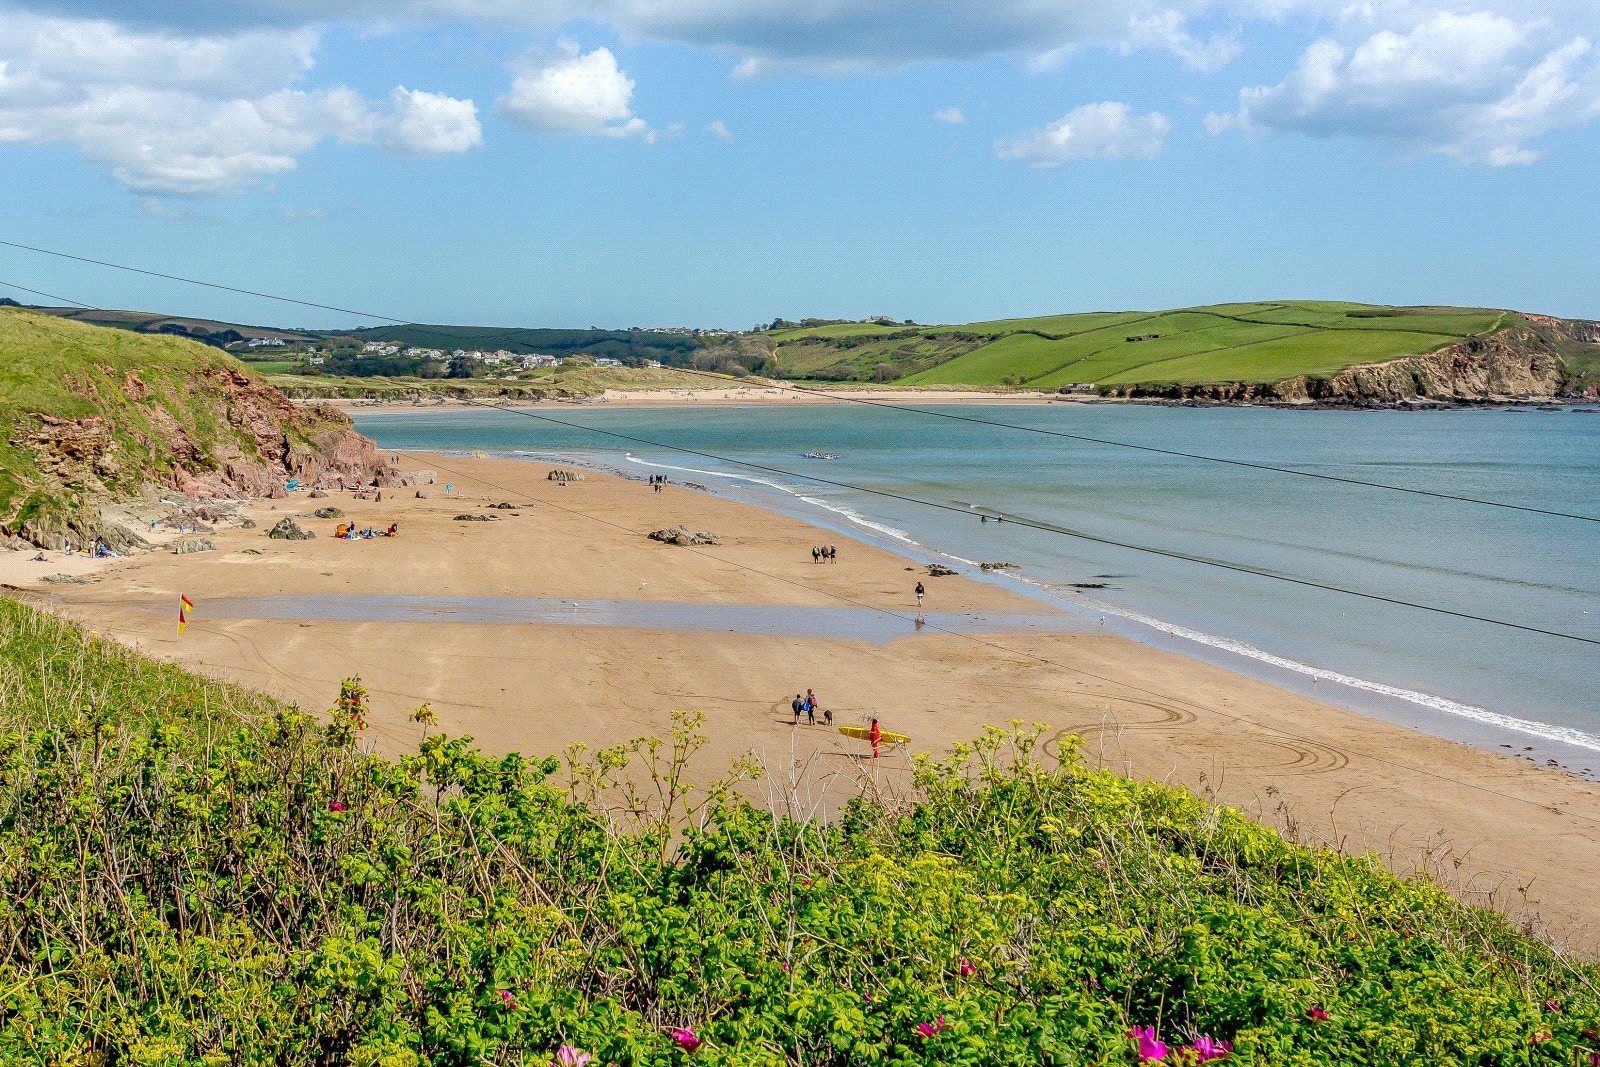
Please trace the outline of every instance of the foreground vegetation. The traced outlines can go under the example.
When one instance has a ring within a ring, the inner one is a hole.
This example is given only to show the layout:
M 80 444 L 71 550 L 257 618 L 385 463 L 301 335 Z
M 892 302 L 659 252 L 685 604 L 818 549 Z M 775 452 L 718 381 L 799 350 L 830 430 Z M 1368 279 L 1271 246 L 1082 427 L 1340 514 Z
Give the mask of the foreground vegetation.
M 780 368 L 788 376 L 829 380 L 878 380 L 912 384 L 999 384 L 1054 389 L 1076 384 L 1112 386 L 1278 381 L 1299 375 L 1328 375 L 1348 367 L 1429 352 L 1472 336 L 1488 335 L 1519 319 L 1515 314 L 1486 308 L 1392 307 L 1323 301 L 1291 301 L 1217 305 L 1157 312 L 1094 313 L 992 321 L 958 326 L 900 326 L 853 323 L 772 332 Z
M 404 402 L 416 399 L 581 399 L 599 396 L 607 390 L 708 390 L 734 388 L 741 384 L 740 380 L 665 368 L 597 367 L 580 365 L 526 372 L 515 379 L 473 378 L 458 379 L 317 375 L 269 373 L 266 380 L 289 396 L 304 399 L 368 399 Z
M 684 716 L 674 737 L 559 758 L 483 755 L 466 740 L 427 732 L 416 752 L 392 762 L 365 751 L 365 692 L 348 682 L 329 720 L 147 660 L 10 600 L 0 604 L 0 1061 L 23 1064 L 558 1064 L 893 1065 L 1184 1064 L 1570 1064 L 1600 1015 L 1595 972 L 1429 885 L 1398 881 L 1373 862 L 1299 848 L 1239 815 L 1172 788 L 1115 777 L 1048 754 L 1034 731 L 998 732 L 917 767 L 915 798 L 890 801 L 867 790 L 831 821 L 777 817 L 737 799 L 746 768 L 702 789 L 688 783 L 700 722 Z

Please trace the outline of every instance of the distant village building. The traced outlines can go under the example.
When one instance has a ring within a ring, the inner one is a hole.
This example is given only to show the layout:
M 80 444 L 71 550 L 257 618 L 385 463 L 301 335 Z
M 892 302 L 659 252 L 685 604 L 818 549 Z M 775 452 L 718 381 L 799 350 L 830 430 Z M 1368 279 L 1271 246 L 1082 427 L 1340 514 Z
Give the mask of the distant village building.
M 621 360 L 608 357 L 599 357 L 594 359 L 594 365 L 600 367 L 618 367 L 622 366 Z
M 287 343 L 282 339 L 276 338 L 253 338 L 247 341 L 247 346 L 253 348 L 264 347 L 283 346 Z

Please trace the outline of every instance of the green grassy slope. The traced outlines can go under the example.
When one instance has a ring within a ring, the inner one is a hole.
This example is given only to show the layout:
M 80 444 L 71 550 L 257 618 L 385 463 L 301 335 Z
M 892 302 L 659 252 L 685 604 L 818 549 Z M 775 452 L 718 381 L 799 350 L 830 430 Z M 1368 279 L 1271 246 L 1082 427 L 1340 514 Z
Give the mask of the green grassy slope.
M 162 479 L 181 467 L 191 471 L 208 469 L 221 451 L 248 457 L 257 453 L 258 441 L 229 420 L 229 406 L 239 392 L 238 376 L 246 373 L 242 364 L 225 354 L 190 340 L 100 327 L 11 308 L 0 308 L 0 528 L 11 533 L 31 525 L 84 523 L 97 501 L 132 491 L 151 478 Z M 309 415 L 305 425 L 286 419 L 282 431 L 293 436 L 310 429 Z M 265 388 L 252 377 L 244 390 Z
M 902 801 L 855 800 L 833 822 L 792 823 L 741 801 L 733 789 L 750 771 L 705 784 L 699 720 L 683 716 L 672 741 L 555 758 L 482 755 L 466 740 L 430 735 L 398 762 L 374 756 L 364 741 L 365 690 L 348 684 L 329 721 L 149 660 L 15 602 L 0 598 L 0 1063 L 24 1065 L 93 1064 L 426 1067 L 553 1062 L 562 1044 L 633 1067 L 1134 1064 L 1133 1027 L 1152 1027 L 1175 1049 L 1204 1035 L 1234 1047 L 1221 1065 L 1571 1064 L 1600 1016 L 1600 973 L 1425 883 L 1398 880 L 1373 861 L 1295 846 L 1231 809 L 1215 808 L 1178 789 L 1115 776 L 1043 754 L 1035 730 L 995 731 L 945 760 L 921 762 Z M 669 1033 L 681 1026 L 702 1043 L 690 1056 Z
M 1231 304 L 1156 312 L 1107 312 L 992 321 L 959 326 L 893 327 L 851 325 L 773 332 L 780 367 L 787 376 L 836 380 L 894 380 L 907 385 L 1016 385 L 1052 389 L 1075 383 L 1102 385 L 1277 381 L 1303 374 L 1326 375 L 1351 366 L 1425 353 L 1475 335 L 1487 334 L 1518 320 L 1516 315 L 1487 308 L 1391 307 L 1327 301 L 1281 301 Z

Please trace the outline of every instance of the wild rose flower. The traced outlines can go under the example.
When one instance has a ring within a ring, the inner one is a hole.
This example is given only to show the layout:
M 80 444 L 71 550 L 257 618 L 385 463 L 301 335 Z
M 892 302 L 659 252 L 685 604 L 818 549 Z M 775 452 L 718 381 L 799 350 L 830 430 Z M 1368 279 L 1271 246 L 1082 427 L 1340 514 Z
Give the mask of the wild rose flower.
M 1543 1005 L 1546 1011 L 1557 1013 L 1562 1011 L 1562 1005 L 1558 1000 L 1552 999 L 1547 999 Z
M 931 1038 L 946 1029 L 945 1017 L 941 1014 L 932 1022 L 924 1022 L 917 1024 L 916 1030 L 923 1038 Z
M 695 1033 L 692 1028 L 680 1027 L 669 1030 L 672 1040 L 684 1051 L 692 1054 L 704 1043 Z
M 959 972 L 962 977 L 970 977 L 976 973 L 976 968 L 967 958 L 963 957 L 960 962 L 959 967 Z
M 787 962 L 780 962 L 780 968 L 785 974 L 792 973 L 791 965 Z
M 503 1006 L 510 1009 L 515 1009 L 519 1006 L 513 994 L 508 990 L 503 989 L 499 991 L 499 997 Z
M 1533 1034 L 1529 1042 L 1536 1047 L 1552 1039 L 1553 1034 L 1546 1032 Z
M 1157 1038 L 1154 1027 L 1137 1027 L 1127 1032 L 1127 1036 L 1136 1042 L 1138 1059 L 1142 1062 L 1151 1062 L 1163 1060 L 1170 1052 L 1169 1046 Z
M 1308 1010 L 1308 1014 L 1311 1019 L 1319 1022 L 1326 1021 L 1329 1017 L 1328 1013 L 1322 1008 L 1318 1006 L 1311 1006 Z
M 550 1067 L 584 1067 L 591 1060 L 591 1055 L 573 1046 L 563 1044 L 558 1050 Z
M 1232 1046 L 1230 1042 L 1216 1040 L 1207 1035 L 1202 1035 L 1187 1049 L 1193 1056 L 1197 1063 L 1203 1063 L 1229 1055 L 1232 1051 Z
M 342 812 L 347 810 L 347 806 L 341 801 L 337 800 L 331 800 L 328 805 L 328 810 L 335 812 Z

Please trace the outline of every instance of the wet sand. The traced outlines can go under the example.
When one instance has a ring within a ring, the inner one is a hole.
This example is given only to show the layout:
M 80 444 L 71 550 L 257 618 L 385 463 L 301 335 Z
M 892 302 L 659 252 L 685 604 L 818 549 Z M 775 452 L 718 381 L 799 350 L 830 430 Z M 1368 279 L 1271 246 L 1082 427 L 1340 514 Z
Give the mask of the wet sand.
M 810 686 L 841 726 L 876 717 L 914 738 L 913 751 L 937 751 L 1010 719 L 1048 723 L 1052 741 L 1081 735 L 1085 758 L 1130 774 L 1186 785 L 1311 841 L 1382 854 L 1401 873 L 1430 872 L 1470 901 L 1492 904 L 1587 952 L 1596 946 L 1591 899 L 1600 870 L 1600 785 L 1363 717 L 1250 678 L 1097 630 L 1028 626 L 968 629 L 931 620 L 1015 612 L 1037 617 L 1040 604 L 993 584 L 958 577 L 930 578 L 906 558 L 756 507 L 677 487 L 657 495 L 640 483 L 593 473 L 566 487 L 545 479 L 549 464 L 408 454 L 402 465 L 438 472 L 431 499 L 388 490 L 382 503 L 297 497 L 250 508 L 260 528 L 216 533 L 219 552 L 191 555 L 152 554 L 106 567 L 86 586 L 34 586 L 63 613 L 146 651 L 320 709 L 332 703 L 341 677 L 360 674 L 374 693 L 373 740 L 386 752 L 404 751 L 418 736 L 408 714 L 428 701 L 448 731 L 469 733 L 488 749 L 543 753 L 666 733 L 674 709 L 704 710 L 712 743 L 700 759 L 707 775 L 754 749 L 780 779 L 799 761 L 848 790 L 863 774 L 895 789 L 909 781 L 909 754 L 895 751 L 873 765 L 861 745 L 821 726 L 792 726 L 789 700 Z M 890 612 L 902 627 L 918 613 L 912 589 L 919 579 L 928 587 L 928 624 L 899 636 L 803 624 L 809 611 Z M 336 522 L 303 517 L 329 503 L 372 527 L 399 521 L 400 537 L 346 543 L 329 537 Z M 569 626 L 530 602 L 631 605 L 615 617 Z M 344 614 L 249 611 L 235 598 L 370 605 Z M 685 548 L 648 541 L 645 532 L 680 523 L 719 535 L 716 547 Z M 494 619 L 428 618 L 439 597 L 501 603 Z M 305 543 L 267 540 L 262 531 L 290 513 L 319 536 Z M 177 595 L 196 601 L 188 635 L 174 634 Z M 811 544 L 837 544 L 838 564 L 812 564 Z M 413 612 L 371 611 L 373 597 L 401 598 Z M 754 620 L 789 608 L 781 627 Z M 494 521 L 456 521 L 460 514 L 493 515 Z M 443 499 L 444 481 L 457 485 L 457 498 Z

